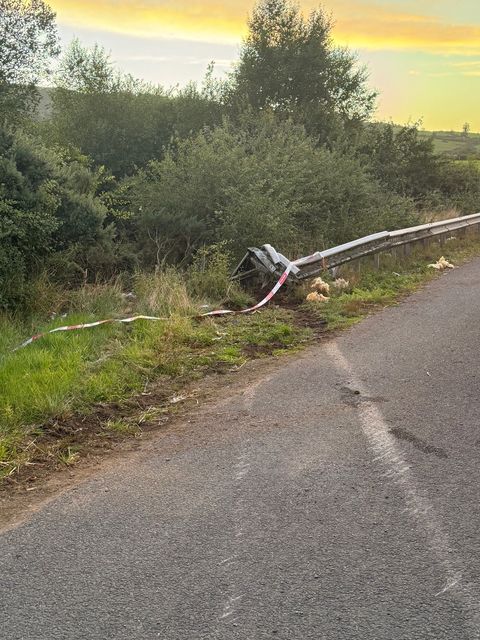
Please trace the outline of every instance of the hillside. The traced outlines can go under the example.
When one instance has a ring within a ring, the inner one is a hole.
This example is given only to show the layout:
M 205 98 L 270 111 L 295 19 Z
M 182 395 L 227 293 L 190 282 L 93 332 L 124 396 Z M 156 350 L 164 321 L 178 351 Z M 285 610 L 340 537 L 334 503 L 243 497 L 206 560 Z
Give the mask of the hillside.
M 424 137 L 433 137 L 435 152 L 442 155 L 446 155 L 453 158 L 462 159 L 480 159 L 480 133 L 469 133 L 466 136 L 463 132 L 447 131 L 421 131 L 420 135 Z

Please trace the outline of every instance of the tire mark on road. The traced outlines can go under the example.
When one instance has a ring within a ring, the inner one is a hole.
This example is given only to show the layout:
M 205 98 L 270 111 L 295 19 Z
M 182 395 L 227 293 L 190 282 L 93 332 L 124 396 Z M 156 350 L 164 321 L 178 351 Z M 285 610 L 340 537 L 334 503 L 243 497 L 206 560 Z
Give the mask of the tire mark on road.
M 233 535 L 229 544 L 233 546 L 232 555 L 219 563 L 226 567 L 228 580 L 230 584 L 227 598 L 223 605 L 222 613 L 219 620 L 235 627 L 238 627 L 239 606 L 245 595 L 239 585 L 238 577 L 242 571 L 243 548 L 246 543 L 245 536 L 247 503 L 244 496 L 244 483 L 251 469 L 250 454 L 249 450 L 250 438 L 244 438 L 241 443 L 239 452 L 232 470 L 235 485 L 232 498 L 234 513 L 234 522 Z M 265 379 L 249 387 L 243 396 L 244 411 L 250 413 L 252 409 L 257 390 L 265 381 Z
M 335 340 L 325 346 L 337 368 L 348 376 L 350 383 L 365 400 L 356 404 L 362 430 L 375 456 L 374 461 L 381 461 L 386 468 L 384 476 L 396 483 L 401 490 L 407 506 L 405 510 L 415 521 L 418 527 L 424 531 L 432 553 L 445 573 L 445 586 L 434 597 L 439 597 L 447 592 L 452 592 L 462 606 L 471 640 L 480 639 L 480 597 L 477 587 L 464 579 L 465 564 L 453 548 L 439 517 L 434 511 L 433 506 L 427 497 L 421 492 L 396 440 L 382 414 L 372 401 L 368 401 L 369 392 L 355 375 L 352 367 L 341 351 Z

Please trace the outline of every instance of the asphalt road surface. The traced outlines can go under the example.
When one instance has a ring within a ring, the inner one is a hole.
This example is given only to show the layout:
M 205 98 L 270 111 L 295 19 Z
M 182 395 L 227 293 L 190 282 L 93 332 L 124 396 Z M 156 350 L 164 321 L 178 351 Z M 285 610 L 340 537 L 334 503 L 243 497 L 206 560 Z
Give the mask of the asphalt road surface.
M 398 306 L 371 317 L 349 331 L 294 358 L 286 358 L 254 384 L 198 411 L 183 430 L 160 435 L 134 454 L 49 503 L 25 523 L 0 535 L 0 639 L 5 640 L 122 640 L 271 639 L 460 640 L 480 637 L 480 264 L 478 260 L 440 278 Z

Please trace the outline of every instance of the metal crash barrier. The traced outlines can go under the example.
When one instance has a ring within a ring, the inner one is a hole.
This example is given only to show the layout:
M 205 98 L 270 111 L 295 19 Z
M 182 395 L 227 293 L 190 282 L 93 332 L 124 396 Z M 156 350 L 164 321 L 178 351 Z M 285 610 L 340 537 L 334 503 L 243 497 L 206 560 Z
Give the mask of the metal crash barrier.
M 241 281 L 256 277 L 260 277 L 265 283 L 273 278 L 279 278 L 291 262 L 292 266 L 290 274 L 290 280 L 301 281 L 355 260 L 419 241 L 426 241 L 432 238 L 445 236 L 455 231 L 466 229 L 475 225 L 480 225 L 480 213 L 474 214 L 389 232 L 385 231 L 373 234 L 323 251 L 318 251 L 311 255 L 291 261 L 268 244 L 264 244 L 261 248 L 251 247 L 233 272 L 232 279 Z

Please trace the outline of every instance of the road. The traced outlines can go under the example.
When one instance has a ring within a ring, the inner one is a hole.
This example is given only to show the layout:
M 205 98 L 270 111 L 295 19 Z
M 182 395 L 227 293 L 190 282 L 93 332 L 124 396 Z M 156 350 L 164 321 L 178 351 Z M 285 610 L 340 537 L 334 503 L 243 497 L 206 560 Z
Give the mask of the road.
M 158 435 L 148 445 L 50 502 L 23 524 L 0 535 L 0 638 L 11 640 L 151 640 L 248 640 L 273 639 L 458 640 L 480 638 L 480 259 L 439 278 L 396 307 L 382 311 L 334 339 L 318 345 L 293 358 L 280 359 L 269 374 L 192 414 L 182 429 Z

